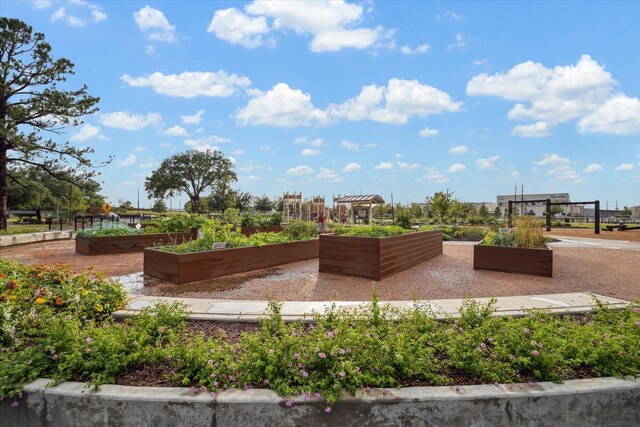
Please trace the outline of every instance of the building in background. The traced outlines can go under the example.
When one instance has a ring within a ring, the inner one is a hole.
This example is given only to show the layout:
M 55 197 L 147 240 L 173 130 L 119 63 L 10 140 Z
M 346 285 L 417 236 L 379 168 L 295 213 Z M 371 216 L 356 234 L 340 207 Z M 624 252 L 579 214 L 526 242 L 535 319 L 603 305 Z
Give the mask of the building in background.
M 546 194 L 522 194 L 500 195 L 497 196 L 497 204 L 504 212 L 508 212 L 508 201 L 514 201 L 514 208 L 517 208 L 518 212 L 544 217 L 546 214 L 546 204 L 544 201 L 540 202 L 530 202 L 533 200 L 545 200 L 549 199 L 553 202 L 571 202 L 569 193 L 550 193 Z M 565 216 L 571 212 L 570 206 L 559 206 L 557 215 Z

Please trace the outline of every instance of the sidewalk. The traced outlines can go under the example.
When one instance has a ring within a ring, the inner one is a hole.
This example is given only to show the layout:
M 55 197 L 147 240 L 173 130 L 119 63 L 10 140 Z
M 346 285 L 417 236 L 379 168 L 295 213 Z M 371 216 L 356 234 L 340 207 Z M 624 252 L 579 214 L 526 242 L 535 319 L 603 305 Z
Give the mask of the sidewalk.
M 114 313 L 115 316 L 121 318 L 136 315 L 145 307 L 150 307 L 160 301 L 174 302 L 178 301 L 185 304 L 192 320 L 256 322 L 259 318 L 268 316 L 268 301 L 250 300 L 227 300 L 139 296 L 131 300 L 127 307 Z M 495 316 L 524 316 L 530 309 L 546 309 L 557 314 L 588 312 L 596 306 L 591 294 L 583 293 L 567 293 L 561 294 L 497 297 Z M 311 317 L 314 312 L 322 313 L 333 303 L 330 301 L 282 301 L 281 315 L 285 321 L 312 321 Z M 419 300 L 415 302 L 422 308 L 429 309 L 440 319 L 457 315 L 463 299 L 442 299 L 440 300 Z M 369 302 L 367 301 L 335 301 L 336 306 L 343 309 L 355 310 Z M 602 303 L 607 303 L 612 307 L 625 307 L 629 302 L 609 297 L 595 295 Z M 414 301 L 381 301 L 381 304 L 389 304 L 392 308 L 409 309 L 414 306 Z M 476 301 L 486 304 L 490 298 L 475 298 Z

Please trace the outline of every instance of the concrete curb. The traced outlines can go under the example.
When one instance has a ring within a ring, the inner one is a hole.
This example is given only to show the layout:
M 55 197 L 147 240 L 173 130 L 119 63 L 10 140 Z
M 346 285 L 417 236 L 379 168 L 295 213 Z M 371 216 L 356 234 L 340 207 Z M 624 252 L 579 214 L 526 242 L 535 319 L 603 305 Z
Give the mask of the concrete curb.
M 347 395 L 333 406 L 330 413 L 325 412 L 326 404 L 318 398 L 289 397 L 293 403 L 289 408 L 285 398 L 270 390 L 227 390 L 212 398 L 207 392 L 194 394 L 189 388 L 163 388 L 105 385 L 98 391 L 86 388 L 84 383 L 67 382 L 47 389 L 48 379 L 39 379 L 25 387 L 23 397 L 16 409 L 7 401 L 0 402 L 0 426 L 20 427 L 25 426 L 173 426 L 180 425 L 203 426 L 325 426 L 446 425 L 503 426 L 524 425 L 547 426 L 577 426 L 592 425 L 625 426 L 634 425 L 640 417 L 640 379 L 601 378 L 569 381 L 562 384 L 544 382 L 535 384 L 487 385 L 452 387 L 416 387 L 390 390 L 374 389 L 368 394 L 360 391 L 354 396 Z
M 0 237 L 0 247 L 4 247 L 23 244 L 39 242 L 43 241 L 64 240 L 72 238 L 72 231 L 50 231 L 48 232 L 8 235 Z

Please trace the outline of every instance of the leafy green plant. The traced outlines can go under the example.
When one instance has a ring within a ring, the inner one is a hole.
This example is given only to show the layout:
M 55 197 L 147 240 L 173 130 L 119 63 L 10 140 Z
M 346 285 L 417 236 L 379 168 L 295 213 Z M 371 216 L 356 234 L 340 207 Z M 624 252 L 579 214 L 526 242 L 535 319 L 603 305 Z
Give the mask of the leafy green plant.
M 358 237 L 380 237 L 400 235 L 408 233 L 410 231 L 398 226 L 382 226 L 378 225 L 358 226 L 354 226 L 350 227 L 337 225 L 333 227 L 333 232 L 338 235 Z
M 136 228 L 128 227 L 107 228 L 99 229 L 86 229 L 81 231 L 77 233 L 77 237 L 84 238 L 96 237 L 119 236 L 136 235 L 145 233 L 144 229 L 137 230 Z
M 351 393 L 370 387 L 394 387 L 410 384 L 435 385 L 456 384 L 460 377 L 470 378 L 479 383 L 543 381 L 562 381 L 588 371 L 592 376 L 640 376 L 640 306 L 636 303 L 616 310 L 599 303 L 594 313 L 560 316 L 538 311 L 522 317 L 493 316 L 494 305 L 465 300 L 457 316 L 438 321 L 433 312 L 417 303 L 404 311 L 381 303 L 376 298 L 358 310 L 348 311 L 332 305 L 325 313 L 315 313 L 313 325 L 303 322 L 285 323 L 280 313 L 280 303 L 270 302 L 270 316 L 261 321 L 259 331 L 243 333 L 239 341 L 230 342 L 219 335 L 206 337 L 197 332 L 187 332 L 184 305 L 161 303 L 126 321 L 116 322 L 109 315 L 122 303 L 123 291 L 117 286 L 81 275 L 61 274 L 58 270 L 26 266 L 13 262 L 0 261 L 0 320 L 2 324 L 2 350 L 0 354 L 0 396 L 17 400 L 25 383 L 39 377 L 53 378 L 55 382 L 79 378 L 94 386 L 114 382 L 126 371 L 151 364 L 157 367 L 170 366 L 164 372 L 184 385 L 214 392 L 221 389 L 250 387 L 271 388 L 285 395 L 322 396 L 330 405 L 337 401 L 345 390 Z M 80 296 L 66 299 L 70 303 L 57 306 L 54 297 L 60 289 L 77 289 Z M 100 298 L 104 305 L 98 314 L 93 298 Z M 46 302 L 39 302 L 33 292 L 38 290 Z
M 482 244 L 491 246 L 510 247 L 515 247 L 515 235 L 511 232 L 489 232 L 485 237 Z
M 533 217 L 527 216 L 521 216 L 515 219 L 514 224 L 515 225 L 514 232 L 515 241 L 517 247 L 526 248 L 545 248 L 548 240 L 543 233 L 543 222 Z
M 282 230 L 281 234 L 291 240 L 307 240 L 317 238 L 318 234 L 318 229 L 315 223 L 309 221 L 299 220 L 291 220 Z

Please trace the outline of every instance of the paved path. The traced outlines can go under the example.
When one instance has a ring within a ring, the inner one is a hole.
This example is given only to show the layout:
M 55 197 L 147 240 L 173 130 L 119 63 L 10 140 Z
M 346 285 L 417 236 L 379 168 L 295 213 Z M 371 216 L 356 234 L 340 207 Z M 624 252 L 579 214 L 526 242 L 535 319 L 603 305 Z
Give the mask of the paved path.
M 627 241 L 602 239 L 558 236 L 550 236 L 561 241 L 559 242 L 551 243 L 550 247 L 588 247 L 600 249 L 625 250 L 636 251 L 640 251 L 640 243 Z
M 231 321 L 255 322 L 260 318 L 268 315 L 268 302 L 256 300 L 228 300 L 160 297 L 141 296 L 132 299 L 126 308 L 115 313 L 116 317 L 126 317 L 135 315 L 145 307 L 151 307 L 159 301 L 180 302 L 185 304 L 192 320 Z M 591 294 L 584 293 L 567 293 L 561 294 L 497 297 L 495 316 L 526 315 L 526 310 L 537 309 L 546 309 L 558 313 L 572 313 L 590 311 L 596 306 Z M 422 308 L 431 310 L 439 318 L 457 315 L 463 299 L 444 299 L 438 300 L 398 301 L 382 301 L 395 308 L 410 309 L 417 303 Z M 285 321 L 311 320 L 312 315 L 315 311 L 322 313 L 333 303 L 330 301 L 282 301 L 281 315 Z M 335 301 L 336 306 L 342 309 L 356 310 L 369 302 L 365 301 Z M 596 295 L 599 300 L 615 307 L 627 306 L 627 301 Z M 477 298 L 474 300 L 486 304 L 490 298 Z

